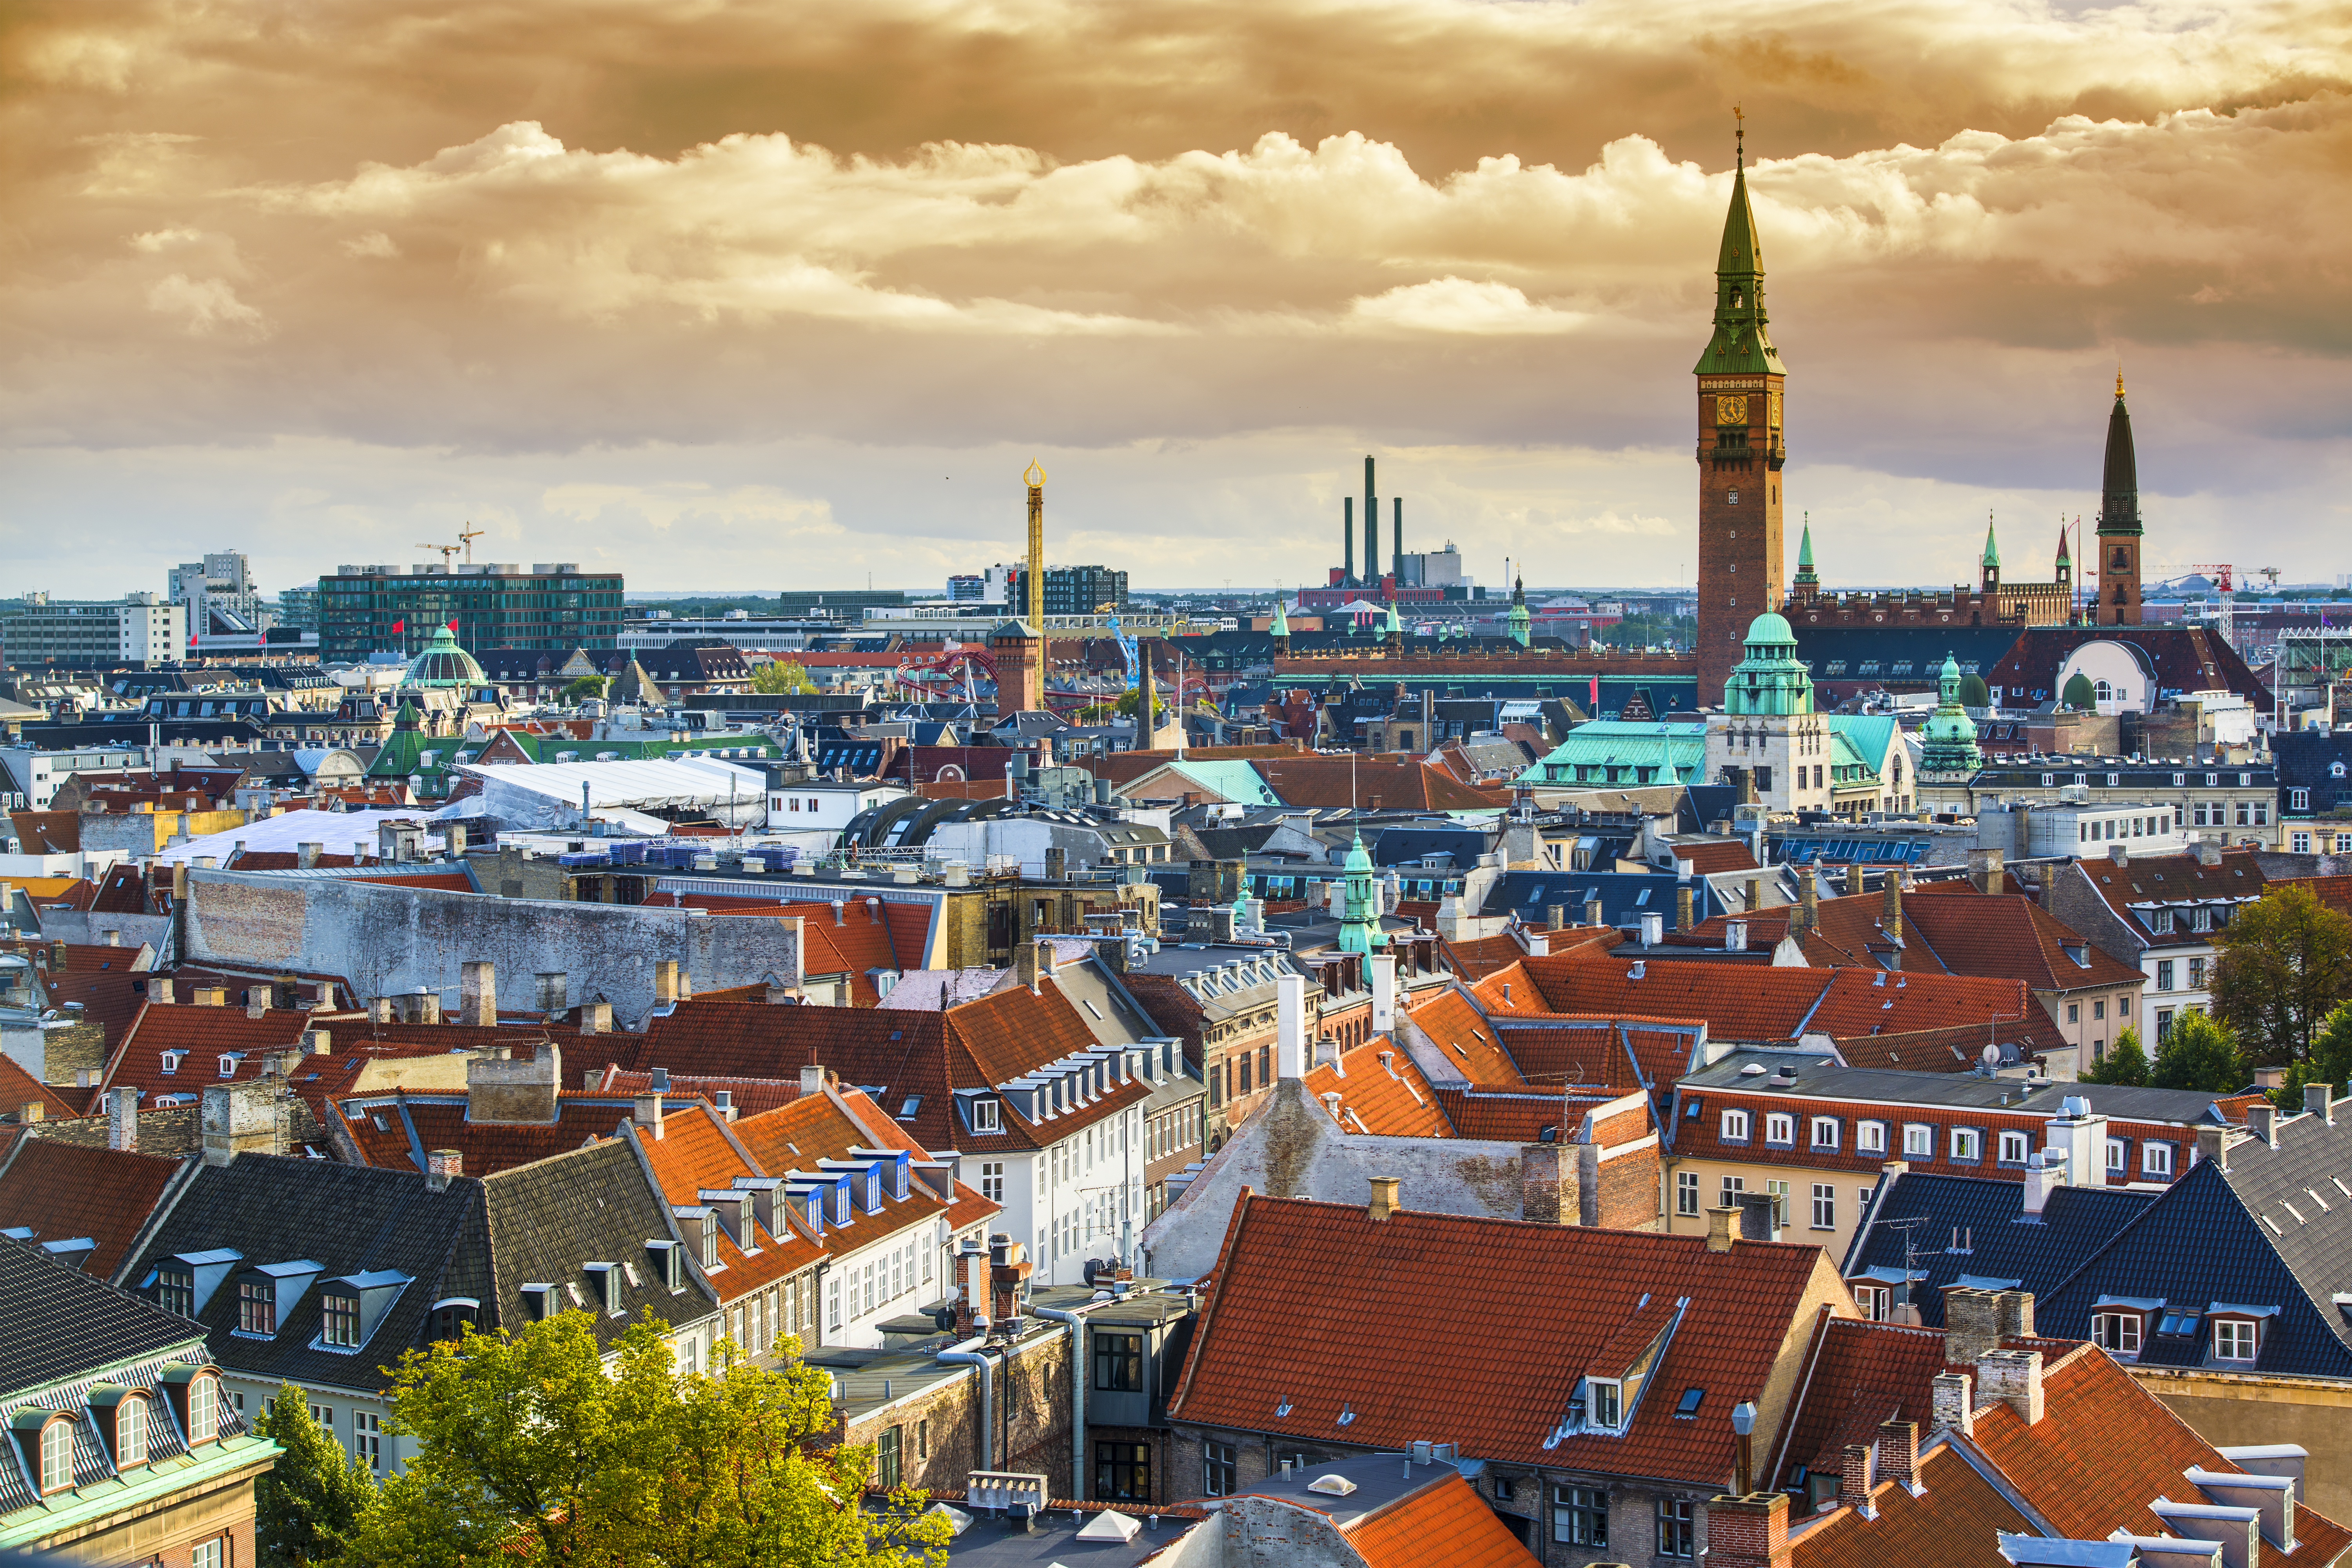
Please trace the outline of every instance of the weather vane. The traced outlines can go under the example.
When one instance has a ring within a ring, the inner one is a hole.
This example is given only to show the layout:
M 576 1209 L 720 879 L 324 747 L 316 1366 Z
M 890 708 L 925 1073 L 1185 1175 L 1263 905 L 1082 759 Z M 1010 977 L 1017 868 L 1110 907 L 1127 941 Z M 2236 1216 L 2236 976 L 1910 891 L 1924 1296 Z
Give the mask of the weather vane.
M 1744 110 L 1741 103 L 1735 101 L 1734 110 L 1736 123 L 1736 158 L 1744 164 Z

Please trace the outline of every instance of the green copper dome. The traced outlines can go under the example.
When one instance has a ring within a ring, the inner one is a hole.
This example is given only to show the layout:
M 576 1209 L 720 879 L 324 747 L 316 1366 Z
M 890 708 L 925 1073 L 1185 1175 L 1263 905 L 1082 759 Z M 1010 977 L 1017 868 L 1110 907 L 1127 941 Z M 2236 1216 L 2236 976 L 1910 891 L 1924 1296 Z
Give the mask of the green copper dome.
M 1948 653 L 1939 671 L 1939 704 L 1923 725 L 1920 769 L 1925 773 L 1972 773 L 1982 765 L 1982 753 L 1978 742 L 1976 727 L 1960 701 L 1959 689 L 1963 677 L 1957 658 Z
M 1372 859 L 1359 831 L 1345 859 L 1341 926 L 1336 944 L 1338 951 L 1368 953 L 1386 945 L 1386 936 L 1380 924 L 1380 899 Z
M 479 664 L 457 644 L 454 634 L 446 625 L 436 628 L 427 646 L 406 666 L 401 684 L 404 687 L 436 689 L 471 687 L 488 684 L 488 678 Z
M 1724 708 L 1727 713 L 1746 715 L 1791 715 L 1815 712 L 1813 689 L 1805 666 L 1796 656 L 1796 637 L 1786 618 L 1769 610 L 1753 620 L 1744 638 L 1747 657 L 1734 668 L 1724 688 Z

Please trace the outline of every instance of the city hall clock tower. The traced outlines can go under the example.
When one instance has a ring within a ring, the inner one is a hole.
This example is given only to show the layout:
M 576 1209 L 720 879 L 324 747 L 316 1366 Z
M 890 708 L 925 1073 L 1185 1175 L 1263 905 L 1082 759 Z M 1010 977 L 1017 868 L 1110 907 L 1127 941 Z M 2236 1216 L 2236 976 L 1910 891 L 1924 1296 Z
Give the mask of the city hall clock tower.
M 1743 636 L 1754 618 L 1778 607 L 1781 600 L 1782 525 L 1780 482 L 1785 458 L 1783 407 L 1785 368 L 1768 335 L 1759 247 L 1744 179 L 1744 123 L 1738 140 L 1734 186 L 1718 256 L 1713 336 L 1695 368 L 1698 409 L 1697 458 L 1700 478 L 1696 600 L 1697 701 L 1704 707 L 1721 703 L 1727 679 L 1743 654 Z

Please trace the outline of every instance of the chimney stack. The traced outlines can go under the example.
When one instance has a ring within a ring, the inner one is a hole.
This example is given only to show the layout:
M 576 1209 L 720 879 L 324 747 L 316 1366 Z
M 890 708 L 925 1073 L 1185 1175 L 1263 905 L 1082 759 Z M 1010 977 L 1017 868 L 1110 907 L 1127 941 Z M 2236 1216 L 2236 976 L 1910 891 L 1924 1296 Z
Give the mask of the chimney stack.
M 1810 865 L 1801 865 L 1797 869 L 1798 891 L 1798 908 L 1796 917 L 1790 923 L 1790 935 L 1808 935 L 1819 928 L 1819 892 L 1817 877 Z
M 1878 1473 L 1885 1479 L 1916 1493 L 1917 1424 L 1910 1421 L 1888 1420 L 1879 1426 L 1876 1445 L 1876 1462 Z
M 1904 940 L 1904 931 L 1902 903 L 1902 888 L 1898 872 L 1891 868 L 1884 876 L 1882 887 L 1883 908 L 1880 923 L 1886 935 L 1899 945 Z
M 1998 848 L 1972 848 L 1968 851 L 1968 879 L 1979 893 L 1990 896 L 2002 893 L 2005 884 L 2003 852 Z
M 1039 991 L 1041 964 L 1040 945 L 1034 939 L 1017 943 L 1014 950 L 1013 977 L 1015 984 L 1034 994 Z
M 1369 1217 L 1375 1221 L 1386 1221 L 1401 1210 L 1401 1179 L 1394 1177 L 1374 1177 L 1370 1179 Z
M 459 998 L 460 1021 L 473 1027 L 495 1028 L 498 1021 L 494 963 L 490 962 L 477 960 L 461 963 Z
M 824 1091 L 826 1069 L 818 1064 L 803 1065 L 799 1071 L 799 1093 L 803 1096 L 821 1094 Z
M 121 1087 L 110 1090 L 106 1095 L 108 1121 L 108 1148 L 134 1152 L 138 1148 L 138 1102 L 141 1091 L 135 1088 Z
M 1981 1356 L 1976 1363 L 1979 1382 L 1988 1402 L 1999 1400 L 2009 1405 L 2029 1426 L 2038 1423 L 2044 1415 L 2043 1357 L 2040 1351 L 1995 1350 Z
M 1711 1252 L 1727 1252 L 1733 1247 L 1735 1226 L 1741 1211 L 1732 1206 L 1719 1206 L 1708 1209 L 1707 1250 Z
M 156 974 L 148 979 L 146 993 L 147 1001 L 168 1005 L 174 1003 L 174 981 L 171 975 Z
M 1865 1519 L 1874 1519 L 1877 1513 L 1870 1500 L 1874 1480 L 1873 1447 L 1868 1444 L 1853 1443 L 1843 1447 L 1838 1500 L 1841 1505 L 1856 1510 Z
M 674 960 L 657 960 L 655 964 L 654 998 L 656 1005 L 674 1005 L 679 998 L 678 981 L 680 965 Z
M 1726 1494 L 1711 1498 L 1706 1505 L 1706 1558 L 1709 1568 L 1788 1568 L 1791 1559 L 1788 1537 L 1788 1493 L 1759 1491 L 1743 1497 Z
M 502 1059 L 494 1054 L 472 1058 L 466 1065 L 468 1122 L 546 1125 L 560 1119 L 561 1049 L 551 1041 L 541 1040 L 530 1058 Z
M 1932 1429 L 1951 1431 L 1965 1438 L 1972 1438 L 1974 1406 L 1972 1373 L 1962 1372 L 1939 1373 L 1933 1378 L 1931 1387 Z
M 437 1149 L 428 1152 L 426 1167 L 426 1184 L 429 1191 L 437 1192 L 446 1191 L 451 1179 L 462 1175 L 462 1152 L 449 1149 Z
M 1394 1033 L 1396 1015 L 1398 959 L 1393 952 L 1372 956 L 1370 961 L 1371 1002 L 1371 1028 L 1376 1035 L 1389 1035 Z
M 1974 1365 L 1979 1358 L 2000 1346 L 2001 1337 L 2000 1297 L 1996 1292 L 1953 1284 L 1944 1289 L 1946 1361 L 1948 1365 Z
M 1276 980 L 1277 1020 L 1276 1074 L 1279 1080 L 1302 1079 L 1307 1070 L 1307 1005 L 1305 975 L 1283 973 Z
M 323 844 L 316 842 L 298 843 L 298 864 L 300 868 L 307 869 L 315 868 L 323 851 Z
M 1584 923 L 1589 927 L 1599 927 L 1604 924 L 1602 901 L 1597 893 L 1586 900 L 1585 908 Z
M 2273 1149 L 2278 1147 L 2278 1125 L 2280 1114 L 2276 1107 L 2266 1101 L 2260 1101 L 2248 1108 L 2246 1119 L 2249 1131 L 2268 1147 Z
M 646 1092 L 634 1097 L 633 1119 L 636 1125 L 650 1131 L 656 1139 L 663 1138 L 663 1109 L 664 1096 L 658 1092 Z
M 2304 1085 L 2304 1113 L 2319 1118 L 2323 1125 L 2334 1126 L 2332 1084 L 2314 1082 Z
M 1779 1241 L 1780 1229 L 1777 1215 L 1778 1199 L 1769 1193 L 1742 1194 L 1739 1205 L 1740 1239 L 1754 1241 Z
M 976 1244 L 968 1242 L 959 1249 L 955 1257 L 958 1295 L 954 1304 L 957 1339 L 969 1340 L 974 1333 L 976 1292 L 975 1268 L 987 1254 Z
M 1691 930 L 1696 922 L 1694 910 L 1695 907 L 1694 888 L 1685 881 L 1677 888 L 1677 931 L 1685 932 Z M 1686 868 L 1690 863 L 1686 859 L 1679 863 Z

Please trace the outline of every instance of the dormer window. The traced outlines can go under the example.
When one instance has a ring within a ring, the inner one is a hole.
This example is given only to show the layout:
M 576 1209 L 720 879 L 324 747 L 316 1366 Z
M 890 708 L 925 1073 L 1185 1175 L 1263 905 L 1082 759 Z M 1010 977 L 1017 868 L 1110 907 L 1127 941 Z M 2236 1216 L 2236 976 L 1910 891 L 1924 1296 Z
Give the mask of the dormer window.
M 44 1495 L 70 1489 L 73 1485 L 72 1451 L 73 1421 L 60 1415 L 48 1420 L 41 1428 L 38 1442 L 40 1489 Z
M 190 1446 L 215 1440 L 218 1434 L 218 1384 L 216 1379 L 207 1374 L 192 1378 L 187 1386 L 188 1436 Z
M 2174 929 L 2174 911 L 2169 909 L 2159 909 L 2150 912 L 2149 922 L 2151 931 L 2158 934 L 2170 934 Z
M 167 1076 L 176 1074 L 184 1052 L 168 1050 L 159 1053 L 161 1073 Z
M 148 1449 L 148 1402 L 143 1396 L 129 1395 L 120 1400 L 115 1408 L 115 1463 L 118 1470 L 146 1462 Z
M 1863 1154 L 1885 1154 L 1886 1148 L 1887 1124 L 1882 1121 L 1867 1120 L 1857 1123 L 1856 1139 L 1856 1152 Z
M 1594 1379 L 1588 1382 L 1587 1420 L 1590 1426 L 1615 1432 L 1622 1423 L 1623 1386 L 1618 1381 Z
M 164 1310 L 184 1317 L 194 1317 L 196 1310 L 193 1270 L 166 1268 L 159 1271 L 155 1286 L 155 1303 Z
M 357 1296 L 330 1291 L 321 1298 L 322 1321 L 321 1340 L 325 1345 L 337 1348 L 357 1348 L 361 1342 L 361 1302 Z
M 2140 1352 L 2146 1320 L 2144 1314 L 2135 1310 L 2095 1313 L 2093 1320 L 2094 1342 L 2114 1356 L 2136 1358 Z
M 229 1079 L 234 1077 L 237 1068 L 239 1055 L 232 1053 L 224 1053 L 217 1059 L 218 1076 L 223 1079 Z
M 975 1099 L 970 1104 L 970 1119 L 973 1132 L 998 1132 L 1002 1131 L 1001 1113 L 1001 1102 L 994 1099 Z
M 2212 1354 L 2216 1361 L 2252 1364 L 2257 1357 L 2259 1340 L 2259 1321 L 2249 1318 L 2216 1317 L 2212 1322 Z
M 1904 1127 L 1904 1149 L 1906 1157 L 1933 1159 L 1935 1151 L 1934 1144 L 1935 1128 L 1928 1124 L 1910 1123 Z
M 1750 1126 L 1749 1114 L 1746 1110 L 1726 1110 L 1722 1114 L 1720 1125 L 1721 1136 L 1726 1142 L 1745 1142 L 1748 1139 Z
M 1786 1145 L 1794 1143 L 1794 1115 L 1783 1112 L 1767 1113 L 1765 1138 L 1769 1144 Z
M 1818 1116 L 1811 1119 L 1811 1142 L 1813 1148 L 1819 1150 L 1834 1151 L 1839 1147 L 1841 1128 L 1838 1118 Z
M 277 1331 L 277 1295 L 275 1282 L 266 1278 L 242 1279 L 239 1284 L 239 1308 L 238 1327 L 239 1332 L 264 1336 L 274 1335 Z

